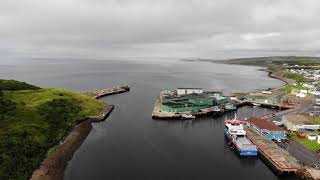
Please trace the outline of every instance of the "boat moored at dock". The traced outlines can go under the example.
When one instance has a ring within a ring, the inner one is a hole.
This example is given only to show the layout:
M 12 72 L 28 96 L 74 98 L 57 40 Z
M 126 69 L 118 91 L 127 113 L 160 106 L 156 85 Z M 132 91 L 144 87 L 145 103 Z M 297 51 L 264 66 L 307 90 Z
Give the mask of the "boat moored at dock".
M 233 104 L 232 103 L 228 103 L 224 105 L 224 106 L 226 112 L 230 112 L 237 111 L 237 107 Z
M 246 132 L 243 128 L 243 126 L 244 122 L 235 119 L 233 120 L 226 120 L 225 123 L 225 134 L 228 142 L 238 153 L 240 157 L 251 156 L 255 157 L 258 156 L 258 152 L 257 148 L 246 136 Z
M 195 119 L 195 116 L 191 114 L 182 114 L 181 117 L 181 119 L 186 120 L 191 119 Z

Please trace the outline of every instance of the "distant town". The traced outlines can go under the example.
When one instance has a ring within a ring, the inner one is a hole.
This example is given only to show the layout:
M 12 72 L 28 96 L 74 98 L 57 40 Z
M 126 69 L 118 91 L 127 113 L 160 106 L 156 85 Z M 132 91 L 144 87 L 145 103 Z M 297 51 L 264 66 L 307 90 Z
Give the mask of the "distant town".
M 269 108 L 277 110 L 275 113 L 265 114 L 259 117 L 251 117 L 244 119 L 236 119 L 226 120 L 226 134 L 228 144 L 235 149 L 240 156 L 257 156 L 258 152 L 278 174 L 294 174 L 302 178 L 320 179 L 320 83 L 320 65 L 314 63 L 310 64 L 280 63 L 275 63 L 269 62 L 268 67 L 269 76 L 283 81 L 287 84 L 279 88 L 262 90 L 253 92 L 245 92 L 235 93 L 230 96 L 225 96 L 223 92 L 219 92 L 212 90 L 206 91 L 201 88 L 187 88 L 165 89 L 160 92 L 160 96 L 156 100 L 152 115 L 153 119 L 170 119 L 193 120 L 200 116 L 219 116 L 231 112 L 236 112 L 239 107 L 246 106 L 250 106 L 262 108 Z

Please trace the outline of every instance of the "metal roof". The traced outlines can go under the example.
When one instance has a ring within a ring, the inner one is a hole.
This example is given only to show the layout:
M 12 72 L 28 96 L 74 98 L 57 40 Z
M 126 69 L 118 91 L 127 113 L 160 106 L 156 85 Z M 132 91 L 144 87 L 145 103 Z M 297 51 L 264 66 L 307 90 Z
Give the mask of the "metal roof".
M 252 124 L 261 129 L 266 129 L 270 131 L 285 131 L 285 130 L 277 126 L 271 122 L 264 119 L 254 117 L 247 120 L 247 123 L 248 121 L 251 125 Z
M 176 88 L 179 89 L 191 89 L 198 90 L 202 90 L 202 88 Z

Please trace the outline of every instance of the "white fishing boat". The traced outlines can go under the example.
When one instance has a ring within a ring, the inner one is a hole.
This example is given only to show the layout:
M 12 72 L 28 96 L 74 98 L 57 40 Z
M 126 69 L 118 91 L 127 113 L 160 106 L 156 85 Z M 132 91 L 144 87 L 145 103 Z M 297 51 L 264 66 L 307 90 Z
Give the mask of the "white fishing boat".
M 191 114 L 182 114 L 181 118 L 184 119 L 195 119 L 195 116 Z
M 253 106 L 261 106 L 261 104 L 257 103 L 252 103 Z
M 236 111 L 237 109 L 235 105 L 230 103 L 226 103 L 228 104 L 225 104 L 225 110 L 228 112 Z
M 258 151 L 256 146 L 246 137 L 246 132 L 243 127 L 243 121 L 240 121 L 236 119 L 232 119 L 234 120 L 225 120 L 225 133 L 227 140 L 227 141 L 238 153 L 241 157 L 248 156 L 256 156 L 258 155 Z
M 213 108 L 213 112 L 220 112 L 222 110 L 218 107 L 220 106 L 214 106 Z

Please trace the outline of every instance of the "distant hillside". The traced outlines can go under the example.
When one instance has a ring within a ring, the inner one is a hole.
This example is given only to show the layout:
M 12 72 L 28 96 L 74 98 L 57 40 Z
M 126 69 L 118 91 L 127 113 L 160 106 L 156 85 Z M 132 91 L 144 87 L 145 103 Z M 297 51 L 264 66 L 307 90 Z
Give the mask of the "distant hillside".
M 272 56 L 268 57 L 261 57 L 247 58 L 231 59 L 227 60 L 213 61 L 216 62 L 230 64 L 250 65 L 261 66 L 267 66 L 267 65 L 272 63 L 275 64 L 281 64 L 286 63 L 290 65 L 295 65 L 293 64 L 302 65 L 320 65 L 320 57 L 316 57 L 298 56 Z

